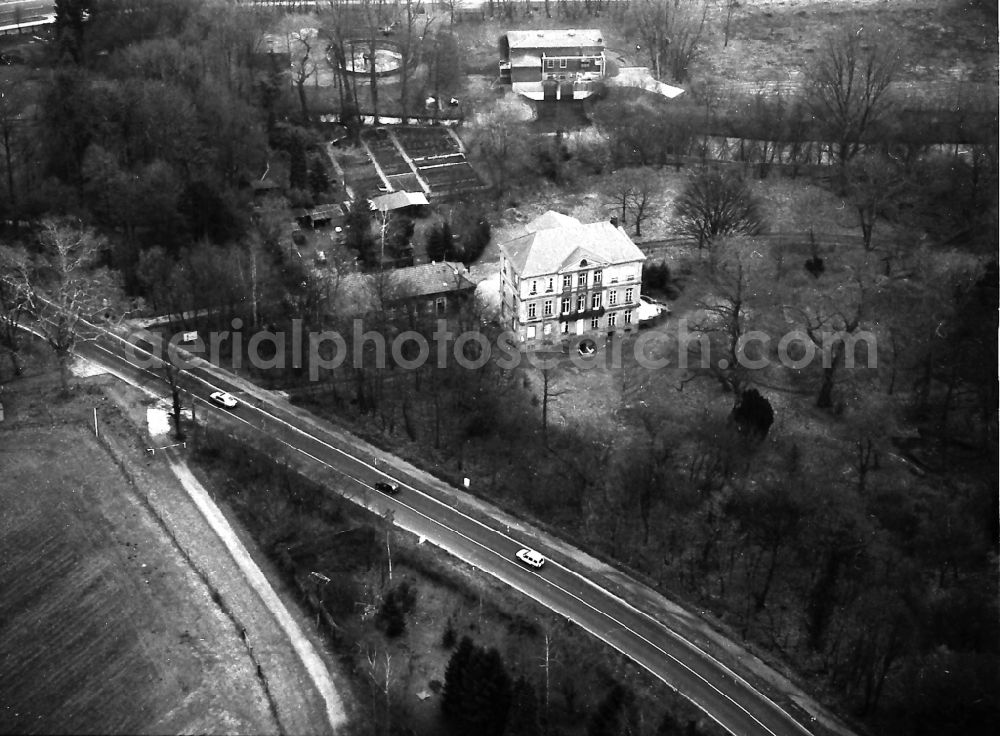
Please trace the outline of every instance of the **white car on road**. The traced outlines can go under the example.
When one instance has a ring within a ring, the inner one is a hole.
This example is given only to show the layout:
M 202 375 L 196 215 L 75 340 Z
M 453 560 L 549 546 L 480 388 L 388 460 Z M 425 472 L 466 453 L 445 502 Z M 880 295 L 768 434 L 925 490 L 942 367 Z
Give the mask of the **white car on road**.
M 523 548 L 518 551 L 515 554 L 518 560 L 536 569 L 540 568 L 545 564 L 545 559 L 541 554 L 534 550 L 527 548 Z
M 235 409 L 239 402 L 232 396 L 225 392 L 217 391 L 212 393 L 211 393 L 209 398 L 215 403 L 220 406 L 227 409 Z

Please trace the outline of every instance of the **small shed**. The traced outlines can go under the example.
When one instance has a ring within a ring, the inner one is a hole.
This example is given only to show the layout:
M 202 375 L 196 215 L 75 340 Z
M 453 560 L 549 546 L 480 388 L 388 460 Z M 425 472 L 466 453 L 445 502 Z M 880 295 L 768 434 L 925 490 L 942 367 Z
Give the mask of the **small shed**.
M 418 211 L 418 208 L 428 206 L 429 202 L 423 193 L 403 192 L 394 192 L 377 196 L 371 199 L 373 209 L 377 210 L 382 213 L 409 209 L 414 212 Z
M 330 225 L 334 219 L 339 219 L 340 215 L 340 205 L 330 204 L 320 206 L 308 211 L 305 216 L 308 221 L 309 226 L 314 228 L 320 226 Z

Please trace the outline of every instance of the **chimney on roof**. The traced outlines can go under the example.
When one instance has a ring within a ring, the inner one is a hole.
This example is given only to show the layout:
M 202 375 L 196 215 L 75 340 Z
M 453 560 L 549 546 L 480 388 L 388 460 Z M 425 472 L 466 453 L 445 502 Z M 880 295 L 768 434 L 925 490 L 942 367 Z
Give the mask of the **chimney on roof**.
M 612 216 L 610 219 L 610 223 L 615 227 L 617 228 L 619 225 L 619 220 L 617 216 Z

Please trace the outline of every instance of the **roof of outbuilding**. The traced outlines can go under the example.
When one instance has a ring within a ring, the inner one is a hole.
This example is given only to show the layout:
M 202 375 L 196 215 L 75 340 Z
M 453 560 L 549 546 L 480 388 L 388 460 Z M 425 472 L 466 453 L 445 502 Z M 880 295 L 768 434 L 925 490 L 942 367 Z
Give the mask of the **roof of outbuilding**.
M 581 261 L 586 260 L 588 266 L 642 261 L 646 257 L 622 229 L 606 221 L 584 224 L 573 218 L 550 211 L 528 224 L 529 233 L 502 244 L 499 248 L 510 261 L 521 278 L 548 275 L 579 268 Z
M 413 298 L 428 298 L 438 294 L 462 292 L 474 290 L 477 285 L 476 278 L 460 263 L 438 262 L 385 271 L 383 275 L 373 274 L 351 273 L 343 275 L 333 298 L 333 307 L 344 314 L 358 315 Z
M 598 29 L 561 29 L 557 30 L 542 30 L 508 31 L 507 36 L 509 47 L 513 49 L 583 47 L 604 45 L 603 32 Z
M 393 192 L 372 198 L 372 203 L 376 209 L 382 212 L 395 210 L 410 206 L 425 205 L 430 204 L 423 193 L 401 192 Z
M 407 298 L 474 289 L 476 285 L 470 276 L 469 272 L 463 264 L 444 261 L 397 269 L 390 273 L 390 282 L 394 291 L 398 293 L 398 298 Z

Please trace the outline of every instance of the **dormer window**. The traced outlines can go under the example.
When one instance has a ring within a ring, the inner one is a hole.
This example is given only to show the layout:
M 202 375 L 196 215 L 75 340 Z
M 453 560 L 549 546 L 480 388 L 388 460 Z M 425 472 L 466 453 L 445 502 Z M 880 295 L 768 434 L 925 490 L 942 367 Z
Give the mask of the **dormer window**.
M 536 294 L 537 292 L 537 281 L 533 280 L 531 283 L 531 288 L 529 293 L 532 294 Z

